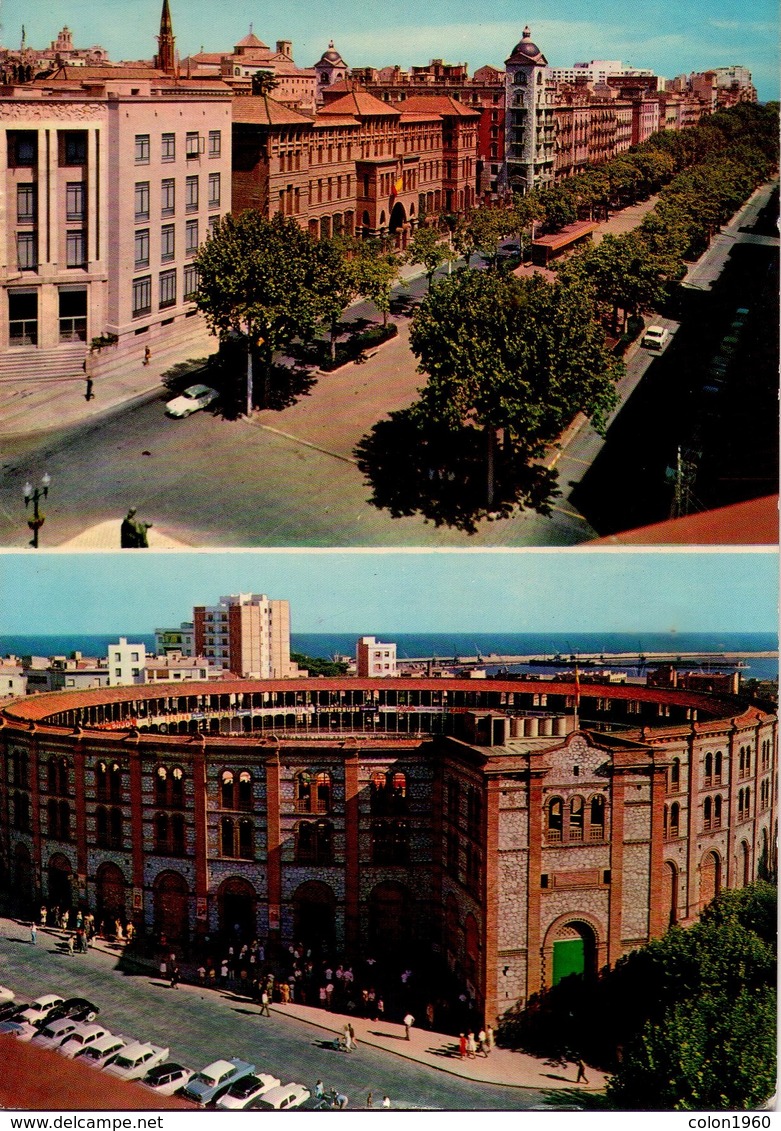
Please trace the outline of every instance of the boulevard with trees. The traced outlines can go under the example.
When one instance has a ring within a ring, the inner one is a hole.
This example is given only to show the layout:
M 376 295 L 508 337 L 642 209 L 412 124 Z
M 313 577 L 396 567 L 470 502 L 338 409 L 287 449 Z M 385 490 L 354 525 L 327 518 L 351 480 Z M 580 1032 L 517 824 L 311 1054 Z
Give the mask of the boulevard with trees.
M 380 422 L 360 441 L 355 454 L 372 490 L 372 502 L 396 515 L 421 513 L 428 519 L 473 531 L 481 518 L 507 516 L 518 506 L 549 513 L 557 478 L 539 465 L 539 456 L 580 411 L 600 430 L 616 402 L 614 386 L 622 367 L 609 353 L 606 336 L 638 331 L 644 311 L 665 308 L 691 261 L 701 255 L 720 226 L 778 168 L 778 107 L 744 103 L 710 117 L 695 128 L 657 133 L 640 146 L 545 189 L 458 216 L 440 217 L 448 238 L 424 219 L 414 232 L 405 259 L 424 268 L 429 292 L 414 314 L 409 340 L 425 381 L 415 405 Z M 289 366 L 274 365 L 274 357 L 326 334 L 329 367 L 337 364 L 338 339 L 349 330 L 344 313 L 359 296 L 370 300 L 382 317 L 377 343 L 396 332 L 388 318 L 403 259 L 386 242 L 338 237 L 317 242 L 292 219 L 249 212 L 223 218 L 199 252 L 197 304 L 222 343 L 243 341 L 247 365 L 246 408 L 287 404 L 297 391 Z M 511 278 L 501 244 L 516 238 L 524 260 L 535 235 L 555 232 L 578 219 L 594 220 L 655 194 L 658 201 L 635 230 L 579 249 L 557 265 L 557 282 Z M 453 256 L 452 247 L 468 264 L 436 283 L 435 275 Z M 259 397 L 253 389 L 253 372 L 260 373 Z M 479 271 L 468 266 L 477 254 Z
M 724 890 L 690 927 L 673 926 L 661 937 L 621 958 L 615 966 L 592 976 L 570 975 L 553 987 L 530 998 L 524 1009 L 506 1019 L 499 1030 L 499 1043 L 553 1059 L 582 1059 L 610 1074 L 605 1096 L 605 1106 L 618 1110 L 745 1110 L 765 1104 L 774 1091 L 776 1076 L 776 993 L 777 892 L 774 884 L 761 880 L 739 890 Z

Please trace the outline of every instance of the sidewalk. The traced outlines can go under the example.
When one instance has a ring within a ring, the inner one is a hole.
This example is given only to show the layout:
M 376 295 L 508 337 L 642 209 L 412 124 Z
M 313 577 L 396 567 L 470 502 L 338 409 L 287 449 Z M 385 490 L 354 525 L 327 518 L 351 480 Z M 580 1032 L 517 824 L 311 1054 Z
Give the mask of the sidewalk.
M 465 1079 L 492 1085 L 544 1090 L 569 1088 L 598 1093 L 604 1088 L 607 1078 L 605 1074 L 587 1066 L 588 1083 L 576 1085 L 577 1067 L 570 1062 L 561 1067 L 520 1052 L 495 1047 L 487 1058 L 479 1055 L 472 1059 L 459 1059 L 457 1038 L 413 1026 L 407 1042 L 403 1024 L 389 1021 L 375 1021 L 298 1004 L 272 1003 L 271 1011 L 317 1029 L 325 1040 L 342 1035 L 347 1022 L 353 1025 L 358 1047 L 365 1045 Z M 241 1001 L 244 1012 L 259 1015 L 260 1007 L 229 989 L 215 989 L 184 981 L 177 986 L 177 992 L 217 996 L 230 1002 Z M 89 948 L 117 959 L 124 958 L 124 943 L 95 936 Z M 129 956 L 127 960 L 148 969 L 153 976 L 158 972 L 155 961 Z M 39 929 L 39 933 L 63 939 L 73 932 L 48 927 Z M 193 976 L 187 964 L 182 964 L 182 974 Z

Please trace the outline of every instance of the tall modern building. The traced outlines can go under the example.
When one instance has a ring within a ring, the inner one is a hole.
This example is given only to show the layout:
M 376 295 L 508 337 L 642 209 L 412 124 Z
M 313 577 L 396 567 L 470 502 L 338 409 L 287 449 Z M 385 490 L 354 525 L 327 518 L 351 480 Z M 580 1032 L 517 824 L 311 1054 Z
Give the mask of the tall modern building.
M 193 611 L 195 655 L 202 656 L 238 676 L 246 678 L 283 678 L 297 674 L 297 665 L 290 662 L 290 617 L 289 602 L 285 600 L 272 600 L 261 594 L 236 594 L 221 597 L 218 605 L 195 607 Z
M 397 656 L 395 643 L 383 643 L 377 640 L 372 636 L 364 636 L 358 639 L 356 646 L 356 661 L 357 677 L 362 678 L 389 677 L 397 675 Z
M 552 184 L 554 177 L 555 143 L 556 125 L 555 120 L 556 86 L 551 76 L 547 61 L 537 45 L 532 42 L 530 28 L 526 25 L 521 39 L 506 62 L 507 102 L 505 121 L 506 137 L 505 147 L 508 185 L 514 191 L 523 193 Z

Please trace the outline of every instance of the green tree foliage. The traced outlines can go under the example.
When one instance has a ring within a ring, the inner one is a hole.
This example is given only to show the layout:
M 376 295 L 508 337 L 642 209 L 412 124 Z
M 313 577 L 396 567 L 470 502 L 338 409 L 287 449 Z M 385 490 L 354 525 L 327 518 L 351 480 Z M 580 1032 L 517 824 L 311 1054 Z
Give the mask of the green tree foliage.
M 226 215 L 201 248 L 195 261 L 199 274 L 199 285 L 196 301 L 211 330 L 224 341 L 232 331 L 247 334 L 267 380 L 274 352 L 285 347 L 296 337 L 309 336 L 320 313 L 319 297 L 315 286 L 316 265 L 315 242 L 294 220 L 276 214 L 270 221 L 252 209 L 237 216 Z
M 374 303 L 383 318 L 383 326 L 387 326 L 393 287 L 399 276 L 400 264 L 399 259 L 391 252 L 375 241 L 361 241 L 356 246 L 356 254 L 352 262 L 352 266 L 357 292 Z
M 314 250 L 314 263 L 313 286 L 320 315 L 329 333 L 331 361 L 336 359 L 336 344 L 339 333 L 339 323 L 344 312 L 360 292 L 359 281 L 355 262 L 359 253 L 355 241 L 340 237 L 317 241 Z
M 470 252 L 467 248 L 484 256 L 493 269 L 497 264 L 499 247 L 502 240 L 515 231 L 516 219 L 512 209 L 501 207 L 480 207 L 471 213 L 467 222 L 465 234 L 468 240 L 462 249 L 457 243 L 460 252 L 468 256 Z
M 597 978 L 570 977 L 531 1001 L 525 1010 L 502 1027 L 501 1039 L 539 1053 L 580 1053 L 588 1061 L 614 1073 L 606 1090 L 609 1105 L 618 1109 L 730 1110 L 756 1107 L 773 1094 L 776 1066 L 776 888 L 759 881 L 740 890 L 723 892 L 705 909 L 699 921 L 687 928 L 672 927 L 664 936 L 627 955 Z
M 310 656 L 302 653 L 290 652 L 291 662 L 298 664 L 299 668 L 306 669 L 310 675 L 330 677 L 343 675 L 347 673 L 349 665 L 346 661 L 334 661 Z
M 430 290 L 434 274 L 438 268 L 453 257 L 450 248 L 441 242 L 441 237 L 433 227 L 421 225 L 416 229 L 407 251 L 407 261 L 412 264 L 419 264 L 424 267 Z

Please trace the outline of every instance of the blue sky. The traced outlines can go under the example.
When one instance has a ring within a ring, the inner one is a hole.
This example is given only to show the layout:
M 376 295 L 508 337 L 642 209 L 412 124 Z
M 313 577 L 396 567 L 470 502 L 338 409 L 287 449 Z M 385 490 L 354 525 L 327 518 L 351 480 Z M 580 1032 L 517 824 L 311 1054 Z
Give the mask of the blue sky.
M 752 70 L 761 99 L 778 98 L 779 60 L 779 15 L 777 0 L 755 0 L 739 6 L 732 0 L 647 0 L 630 6 L 625 0 L 596 0 L 588 6 L 580 0 L 497 0 L 479 7 L 470 0 L 397 0 L 393 3 L 368 4 L 363 0 L 339 0 L 303 5 L 260 5 L 250 0 L 225 0 L 219 6 L 199 0 L 169 0 L 181 56 L 201 49 L 216 51 L 230 48 L 254 23 L 255 34 L 272 47 L 278 39 L 293 39 L 295 61 L 311 67 L 333 38 L 349 65 L 421 64 L 436 56 L 451 62 L 468 62 L 472 70 L 485 63 L 502 64 L 528 22 L 536 42 L 554 66 L 597 58 L 620 59 L 639 67 L 647 67 L 666 77 L 714 66 L 745 65 Z M 154 50 L 162 0 L 57 0 L 33 5 L 27 0 L 0 0 L 0 41 L 17 47 L 24 23 L 30 45 L 48 45 L 65 22 L 72 28 L 77 45 L 100 43 L 109 49 L 112 58 L 150 58 Z
M 778 621 L 778 561 L 774 552 L 471 552 L 198 552 L 186 553 L 0 554 L 0 634 L 139 633 L 190 618 L 193 605 L 214 603 L 224 593 L 252 591 L 290 600 L 292 629 L 298 632 L 496 632 L 775 631 Z

